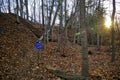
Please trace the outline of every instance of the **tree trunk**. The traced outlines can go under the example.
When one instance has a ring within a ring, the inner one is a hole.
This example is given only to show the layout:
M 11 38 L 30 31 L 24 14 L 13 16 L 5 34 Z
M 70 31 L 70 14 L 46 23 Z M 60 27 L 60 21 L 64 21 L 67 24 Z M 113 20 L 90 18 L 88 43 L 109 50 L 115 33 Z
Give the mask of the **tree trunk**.
M 49 2 L 47 0 L 45 1 L 46 7 L 45 5 L 46 9 L 45 11 L 47 14 L 45 16 L 45 24 L 48 24 L 49 19 L 48 21 L 49 17 L 48 18 L 49 13 Z
M 50 35 L 51 37 L 52 42 L 53 40 L 53 36 L 52 38 L 53 34 L 53 28 L 55 27 L 53 27 L 55 23 L 58 11 L 59 11 L 60 7 L 60 1 L 58 1 L 58 5 L 54 16 L 53 19 L 52 26 L 50 31 L 51 31 Z
M 34 9 L 33 7 L 34 15 L 34 23 L 36 20 L 36 4 L 35 0 L 34 1 Z
M 62 20 L 63 20 L 62 15 L 63 17 L 62 13 L 63 9 L 62 8 L 62 4 L 63 0 L 60 0 L 60 17 L 59 15 L 60 19 L 60 26 L 58 28 L 58 50 L 60 53 L 61 47 L 61 32 L 60 27 L 64 26 L 63 25 Z
M 19 16 L 19 5 L 18 0 L 16 0 L 16 12 L 17 18 L 16 22 L 19 23 L 20 23 Z
M 115 38 L 114 31 L 114 18 L 116 9 L 115 4 L 115 0 L 113 0 L 113 6 L 112 19 L 111 18 L 112 22 L 112 26 L 111 30 L 112 34 L 111 38 L 112 50 L 112 55 L 111 62 L 114 62 L 115 60 L 115 49 L 114 36 Z
M 10 6 L 11 8 L 10 0 L 8 0 L 8 9 L 9 13 L 11 13 L 11 9 Z
M 23 0 L 20 0 L 20 15 L 23 19 Z
M 80 16 L 81 30 L 81 38 L 82 52 L 82 76 L 87 77 L 89 76 L 89 72 L 88 61 L 88 57 L 87 44 L 87 28 L 86 30 L 87 27 L 85 25 L 85 0 L 80 0 L 79 4 L 80 8 Z
M 42 29 L 43 27 L 45 32 L 44 35 L 44 49 L 46 49 L 46 35 L 47 31 L 46 30 L 46 26 L 44 26 L 44 0 L 42 0 Z
M 0 5 L 4 4 L 3 3 L 3 0 L 0 0 Z M 2 7 L 0 7 L 0 14 L 2 11 Z
M 97 46 L 98 50 L 100 47 L 100 37 L 98 33 L 97 34 Z
M 39 11 L 38 9 L 39 13 L 39 24 L 41 24 L 41 14 L 40 9 L 41 11 L 40 6 L 41 1 L 39 0 Z M 41 26 L 40 25 L 40 27 L 41 27 Z
M 52 15 L 54 4 L 54 0 L 52 0 L 52 3 L 49 15 L 49 19 L 48 23 L 49 27 L 50 27 Z
M 56 76 L 66 80 L 88 80 L 86 78 L 80 75 L 71 73 L 68 73 L 64 71 L 58 70 L 50 66 L 46 66 L 46 68 L 48 71 Z
M 66 20 L 67 14 L 67 12 L 66 8 L 67 4 L 67 0 L 65 0 L 65 22 L 64 20 L 65 24 L 65 43 L 67 43 L 67 38 L 68 40 L 67 35 L 67 27 L 66 23 L 67 19 Z
M 18 16 L 19 8 L 18 0 L 16 0 L 16 13 Z
M 53 10 L 54 4 L 54 0 L 52 0 L 52 3 L 49 15 L 48 28 L 49 26 L 50 31 L 49 35 L 51 35 L 52 31 L 50 28 L 51 28 L 51 21 Z M 52 36 L 50 36 L 50 39 L 52 39 Z
M 28 11 L 29 13 L 28 8 L 28 0 L 25 0 L 25 2 L 26 12 L 27 20 L 30 18 L 28 17 L 29 15 Z
M 103 36 L 101 36 L 100 41 L 100 46 L 102 46 L 103 40 Z
M 42 0 L 42 29 L 46 29 L 44 27 L 44 0 Z

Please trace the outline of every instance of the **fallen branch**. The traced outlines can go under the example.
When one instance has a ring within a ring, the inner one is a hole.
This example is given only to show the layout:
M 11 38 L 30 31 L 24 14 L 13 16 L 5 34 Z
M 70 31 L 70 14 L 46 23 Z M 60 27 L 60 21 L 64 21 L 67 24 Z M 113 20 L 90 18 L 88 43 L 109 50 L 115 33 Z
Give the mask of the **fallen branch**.
M 47 66 L 46 69 L 51 73 L 63 79 L 68 80 L 86 80 L 88 79 L 80 75 L 76 74 L 72 74 L 64 72 L 65 71 L 58 70 L 50 66 Z

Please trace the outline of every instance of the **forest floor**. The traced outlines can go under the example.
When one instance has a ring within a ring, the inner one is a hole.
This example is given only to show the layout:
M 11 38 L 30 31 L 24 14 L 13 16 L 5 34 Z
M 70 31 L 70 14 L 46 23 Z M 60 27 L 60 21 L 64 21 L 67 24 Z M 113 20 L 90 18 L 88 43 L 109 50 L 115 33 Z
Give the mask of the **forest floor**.
M 57 46 L 58 46 L 57 42 L 51 42 L 47 43 L 46 49 L 39 51 L 35 48 L 35 44 L 38 39 L 28 27 L 22 23 L 18 24 L 16 22 L 16 18 L 13 16 L 9 14 L 4 14 L 4 16 L 2 15 L 0 15 L 0 80 L 64 80 L 60 78 L 49 72 L 46 68 L 48 66 L 50 66 L 59 70 L 60 70 L 64 71 L 68 73 L 72 73 L 81 74 L 81 68 L 82 62 L 80 50 L 82 48 L 78 45 L 68 41 L 67 46 L 66 44 L 62 44 L 61 50 L 59 53 L 57 50 Z M 89 80 L 120 80 L 120 52 L 116 52 L 116 57 L 115 62 L 112 63 L 110 62 L 111 58 L 111 53 L 107 47 L 106 46 L 102 46 L 98 54 L 98 52 L 96 47 L 89 47 L 89 49 L 93 51 L 93 54 L 88 56 L 89 60 L 89 71 L 90 75 Z M 38 61 L 38 53 L 41 54 L 40 61 Z M 35 26 L 37 25 L 33 25 L 31 22 L 31 25 Z

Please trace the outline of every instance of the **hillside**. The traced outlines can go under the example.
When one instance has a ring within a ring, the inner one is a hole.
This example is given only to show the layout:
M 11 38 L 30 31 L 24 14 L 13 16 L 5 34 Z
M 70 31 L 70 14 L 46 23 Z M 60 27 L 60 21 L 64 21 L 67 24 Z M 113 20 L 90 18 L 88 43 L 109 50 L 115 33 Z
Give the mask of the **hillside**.
M 36 62 L 36 55 L 34 55 L 36 52 L 34 45 L 36 40 L 37 40 L 37 38 L 25 25 L 21 24 L 19 24 L 15 23 L 15 19 L 8 18 L 9 16 L 10 15 L 6 14 L 0 17 L 0 33 L 1 31 L 0 36 L 0 61 L 1 65 L 0 70 L 1 78 L 4 80 L 15 79 L 13 78 L 18 79 L 20 79 L 20 75 L 25 75 L 25 74 L 31 65 L 29 64 Z
M 15 15 L 11 14 L 1 14 L 0 17 L 0 80 L 64 80 L 60 78 L 49 72 L 46 68 L 46 66 L 50 66 L 57 69 L 62 70 L 66 72 L 71 73 L 81 74 L 81 62 L 82 62 L 80 50 L 80 46 L 76 44 L 74 44 L 68 41 L 67 46 L 66 44 L 62 44 L 62 47 L 61 52 L 57 52 L 57 42 L 49 42 L 47 45 L 47 46 L 46 50 L 41 50 L 39 53 L 41 56 L 40 62 L 38 62 L 37 57 L 38 59 L 37 53 L 38 55 L 38 50 L 35 48 L 35 44 L 38 39 L 39 36 L 42 35 L 43 31 L 41 30 L 36 29 L 37 25 L 34 24 L 21 18 L 20 19 L 21 23 L 19 24 L 16 23 L 16 19 Z M 115 63 L 110 63 L 110 60 L 111 56 L 110 52 L 102 51 L 101 50 L 101 54 L 97 55 L 95 47 L 90 50 L 94 50 L 95 53 L 93 55 L 89 55 L 89 68 L 90 76 L 89 80 L 99 80 L 103 79 L 108 80 L 116 80 L 120 79 L 120 65 L 119 60 L 120 62 L 120 56 L 117 55 Z

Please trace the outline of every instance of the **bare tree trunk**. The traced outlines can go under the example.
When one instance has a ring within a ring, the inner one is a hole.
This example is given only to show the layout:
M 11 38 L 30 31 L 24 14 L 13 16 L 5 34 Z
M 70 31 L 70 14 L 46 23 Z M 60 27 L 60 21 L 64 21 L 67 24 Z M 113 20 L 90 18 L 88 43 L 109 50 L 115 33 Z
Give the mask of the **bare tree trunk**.
M 100 41 L 100 48 L 102 46 L 103 38 L 102 34 L 101 36 Z
M 51 28 L 51 21 L 53 10 L 54 4 L 54 0 L 52 2 L 52 3 L 50 11 L 48 24 L 49 28 L 50 28 Z M 48 35 L 51 35 L 52 31 L 51 29 L 50 30 L 50 34 Z M 52 36 L 50 36 L 50 40 L 51 38 L 52 40 Z
M 63 18 L 62 11 L 63 11 L 62 4 L 63 0 L 60 0 L 60 26 L 58 28 L 58 50 L 60 53 L 61 47 L 61 32 L 60 27 L 63 27 L 63 23 L 62 22 Z
M 67 11 L 66 8 L 67 4 L 67 0 L 65 0 L 64 4 L 65 2 L 65 22 L 64 20 L 65 24 L 65 43 L 67 43 L 67 38 L 68 40 L 67 35 L 67 27 L 66 23 L 67 19 L 66 20 L 67 15 Z
M 36 19 L 36 4 L 35 0 L 34 1 L 34 9 L 33 7 L 34 15 L 34 23 Z
M 16 12 L 17 18 L 16 22 L 19 23 L 20 23 L 19 16 L 19 5 L 18 0 L 16 0 Z
M 11 13 L 11 9 L 10 6 L 11 8 L 10 0 L 8 0 L 8 9 L 9 13 Z
M 29 13 L 28 8 L 28 0 L 25 0 L 25 4 L 26 10 L 27 21 L 29 17 L 28 18 L 29 14 L 28 11 Z
M 46 49 L 46 37 L 47 31 L 46 30 L 46 26 L 44 26 L 44 0 L 42 0 L 42 29 L 43 27 L 45 32 L 44 37 L 44 49 Z
M 52 3 L 50 11 L 49 16 L 48 26 L 50 27 L 52 15 L 54 4 L 54 0 L 52 0 Z
M 42 29 L 46 29 L 44 27 L 44 0 L 42 0 Z
M 23 17 L 23 0 L 20 0 L 20 16 Z
M 52 42 L 53 40 L 53 36 L 52 38 L 53 34 L 53 27 L 54 29 L 53 25 L 54 26 L 57 15 L 58 12 L 60 8 L 60 1 L 58 1 L 58 5 L 54 16 L 53 19 L 52 26 L 50 31 L 51 31 L 50 35 L 51 37 Z
M 2 5 L 3 4 L 3 0 L 0 0 L 0 5 Z M 2 7 L 0 6 L 0 14 L 2 11 Z
M 100 37 L 98 33 L 97 34 L 97 46 L 98 50 L 100 47 Z
M 51 40 L 52 36 L 50 36 L 52 32 L 51 28 L 50 30 L 51 26 L 51 21 L 53 10 L 54 4 L 54 0 L 52 0 L 52 4 L 49 5 L 51 6 L 48 18 L 48 26 L 50 31 L 51 32 L 47 34 L 47 43 L 49 41 L 48 38 L 49 35 Z
M 19 8 L 18 0 L 16 0 L 16 13 L 18 16 Z
M 46 10 L 47 14 L 45 18 L 45 22 L 46 20 L 45 24 L 47 24 L 48 24 L 48 25 L 46 25 L 46 45 L 49 40 L 48 41 L 49 38 L 48 37 L 49 31 L 48 33 L 49 28 L 48 30 L 49 27 L 49 12 L 50 6 L 49 8 L 50 4 L 50 0 L 48 1 L 46 0 L 46 6 L 47 4 L 46 8 L 47 6 L 47 12 Z
M 41 11 L 40 6 L 41 1 L 39 0 L 39 22 L 41 25 L 41 16 L 40 9 Z
M 82 76 L 87 77 L 89 76 L 89 72 L 88 61 L 88 57 L 87 44 L 87 28 L 85 24 L 85 0 L 80 0 L 79 4 L 80 2 L 79 7 L 80 5 L 80 16 L 81 30 L 82 30 L 81 33 L 81 38 L 82 52 Z
M 114 32 L 115 34 L 114 29 L 114 18 L 116 9 L 115 4 L 115 0 L 113 0 L 113 6 L 112 19 L 111 18 L 112 22 L 112 26 L 111 30 L 112 34 L 111 38 L 112 50 L 112 55 L 111 62 L 114 62 L 115 60 L 115 46 L 114 39 L 115 37 Z

